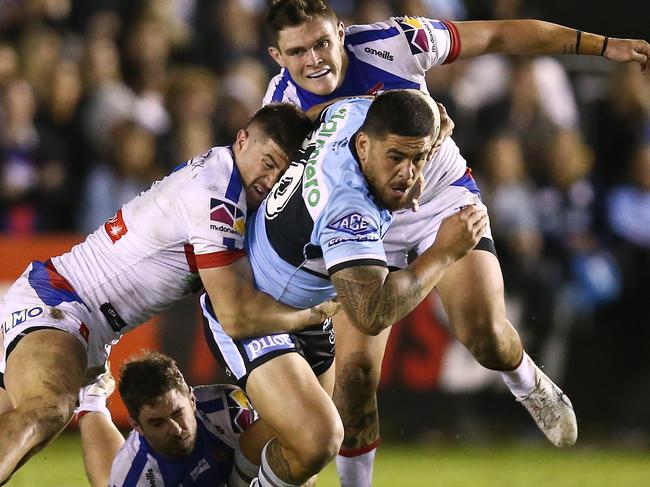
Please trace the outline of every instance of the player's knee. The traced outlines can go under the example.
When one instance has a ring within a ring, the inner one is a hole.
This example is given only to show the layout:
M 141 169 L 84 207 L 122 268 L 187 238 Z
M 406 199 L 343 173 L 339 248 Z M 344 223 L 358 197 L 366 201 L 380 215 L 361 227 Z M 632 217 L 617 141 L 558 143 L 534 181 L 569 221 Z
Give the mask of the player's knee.
M 477 315 L 475 323 L 471 326 L 460 328 L 457 334 L 458 338 L 480 364 L 487 368 L 494 369 L 507 369 L 513 360 L 518 360 L 519 351 L 518 340 L 513 340 L 508 330 L 510 326 L 506 320 L 500 320 L 489 317 L 483 317 Z
M 322 470 L 328 463 L 334 459 L 340 449 L 343 439 L 344 432 L 342 423 L 338 415 L 336 415 L 311 428 L 309 441 L 304 441 L 304 436 L 301 440 L 299 445 L 295 445 L 294 451 L 298 457 L 299 463 L 304 470 L 304 476 L 309 477 L 316 474 Z
M 54 436 L 66 426 L 72 417 L 76 403 L 76 397 L 70 394 L 61 394 L 54 396 L 49 396 L 45 398 L 40 397 L 29 400 L 18 406 L 17 411 L 24 416 L 26 422 L 35 428 L 37 434 L 45 439 L 48 439 Z
M 373 398 L 379 383 L 380 375 L 380 364 L 376 364 L 371 357 L 364 354 L 357 354 L 349 360 L 341 365 L 337 373 L 336 382 L 336 389 L 341 392 L 350 399 L 356 399 L 361 400 Z

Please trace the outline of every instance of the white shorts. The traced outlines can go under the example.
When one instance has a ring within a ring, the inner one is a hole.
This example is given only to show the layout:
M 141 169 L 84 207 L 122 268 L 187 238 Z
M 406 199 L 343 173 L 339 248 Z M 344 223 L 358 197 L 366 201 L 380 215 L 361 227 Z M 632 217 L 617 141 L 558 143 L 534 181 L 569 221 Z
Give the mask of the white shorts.
M 52 328 L 65 331 L 76 337 L 86 350 L 88 359 L 87 372 L 88 379 L 96 377 L 104 367 L 110 352 L 111 342 L 102 337 L 101 328 L 105 319 L 98 311 L 92 311 L 86 306 L 67 280 L 57 273 L 49 263 L 35 261 L 30 264 L 25 271 L 14 283 L 0 302 L 0 374 L 4 374 L 7 356 L 17 344 L 18 340 L 30 331 L 43 328 Z
M 429 248 L 434 242 L 439 228 L 443 220 L 468 205 L 475 204 L 481 207 L 486 208 L 480 200 L 480 193 L 469 171 L 457 181 L 440 192 L 435 198 L 419 207 L 418 211 L 414 212 L 408 208 L 395 213 L 393 221 L 383 240 L 388 266 L 400 269 L 407 266 L 409 252 L 414 252 L 419 255 Z M 491 231 L 489 225 L 483 237 L 492 240 Z

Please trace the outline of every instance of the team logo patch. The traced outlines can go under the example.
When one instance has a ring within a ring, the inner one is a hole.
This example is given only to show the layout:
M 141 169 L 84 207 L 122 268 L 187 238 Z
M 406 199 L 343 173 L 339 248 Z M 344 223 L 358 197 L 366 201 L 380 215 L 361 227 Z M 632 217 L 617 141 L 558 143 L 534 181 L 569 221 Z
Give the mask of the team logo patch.
M 221 226 L 212 224 L 210 228 L 223 231 L 230 229 L 231 233 L 235 233 L 243 235 L 245 231 L 245 216 L 244 212 L 232 203 L 220 200 L 215 198 L 211 198 L 210 209 L 210 221 L 220 223 L 223 225 Z
M 365 218 L 359 212 L 353 212 L 328 224 L 327 228 L 344 232 L 353 235 L 366 235 L 377 231 L 373 223 Z
M 114 245 L 122 236 L 123 236 L 129 231 L 124 221 L 122 213 L 122 209 L 120 209 L 113 217 L 106 222 L 104 226 L 105 230 Z
M 406 16 L 400 19 L 398 23 L 402 29 L 408 41 L 411 52 L 415 55 L 421 53 L 430 52 L 430 42 L 426 27 L 420 19 Z

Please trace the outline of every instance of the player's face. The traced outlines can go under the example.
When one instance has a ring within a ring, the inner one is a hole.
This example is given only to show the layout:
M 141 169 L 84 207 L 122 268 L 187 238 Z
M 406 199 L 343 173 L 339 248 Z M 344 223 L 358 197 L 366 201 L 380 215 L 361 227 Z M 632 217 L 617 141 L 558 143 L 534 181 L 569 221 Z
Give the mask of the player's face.
M 196 440 L 197 424 L 194 414 L 195 410 L 195 403 L 192 395 L 175 390 L 171 390 L 159 398 L 151 405 L 142 406 L 137 423 L 132 426 L 145 437 L 152 448 L 165 457 L 173 459 L 188 456 L 194 448 Z
M 246 192 L 247 206 L 249 210 L 257 209 L 271 189 L 289 165 L 289 159 L 283 150 L 257 126 L 251 125 L 248 129 L 239 131 L 234 147 L 236 162 L 239 169 L 244 187 Z
M 432 136 L 420 137 L 408 137 L 389 134 L 383 138 L 371 136 L 361 131 L 357 136 L 355 142 L 358 155 L 361 162 L 363 172 L 378 202 L 387 209 L 393 211 L 410 206 L 410 202 L 408 196 L 411 189 L 421 175 L 429 153 L 435 141 Z
M 268 51 L 277 63 L 288 70 L 293 80 L 301 87 L 313 93 L 324 96 L 330 94 L 342 84 L 347 66 L 347 56 L 344 51 L 344 30 L 342 24 L 336 25 L 328 19 L 318 18 L 293 27 L 287 27 L 279 32 L 277 47 L 270 47 Z

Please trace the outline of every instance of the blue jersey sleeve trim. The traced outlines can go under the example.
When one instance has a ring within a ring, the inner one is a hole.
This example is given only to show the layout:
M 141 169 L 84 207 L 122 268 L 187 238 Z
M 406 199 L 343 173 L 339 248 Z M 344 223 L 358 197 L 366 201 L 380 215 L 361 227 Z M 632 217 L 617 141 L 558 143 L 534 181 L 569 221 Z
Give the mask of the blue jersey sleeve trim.
M 281 79 L 274 91 L 271 101 L 274 102 L 282 102 L 284 94 L 288 86 L 288 78 L 284 71 Z
M 137 487 L 138 481 L 146 465 L 148 450 L 144 438 L 140 437 L 140 446 L 122 486 L 123 487 Z
M 234 161 L 234 156 L 233 158 L 233 167 L 232 171 L 226 192 L 226 198 L 235 203 L 239 202 L 239 197 L 242 190 L 242 185 L 240 176 L 239 171 Z
M 371 259 L 361 259 L 345 261 L 335 265 L 328 269 L 328 272 L 330 276 L 341 270 L 351 267 L 362 266 L 377 266 L 387 268 L 387 262 L 377 259 Z
M 348 45 L 358 45 L 377 40 L 380 40 L 394 37 L 400 34 L 399 28 L 391 27 L 387 29 L 377 30 L 368 30 L 352 34 L 346 35 L 345 42 Z

